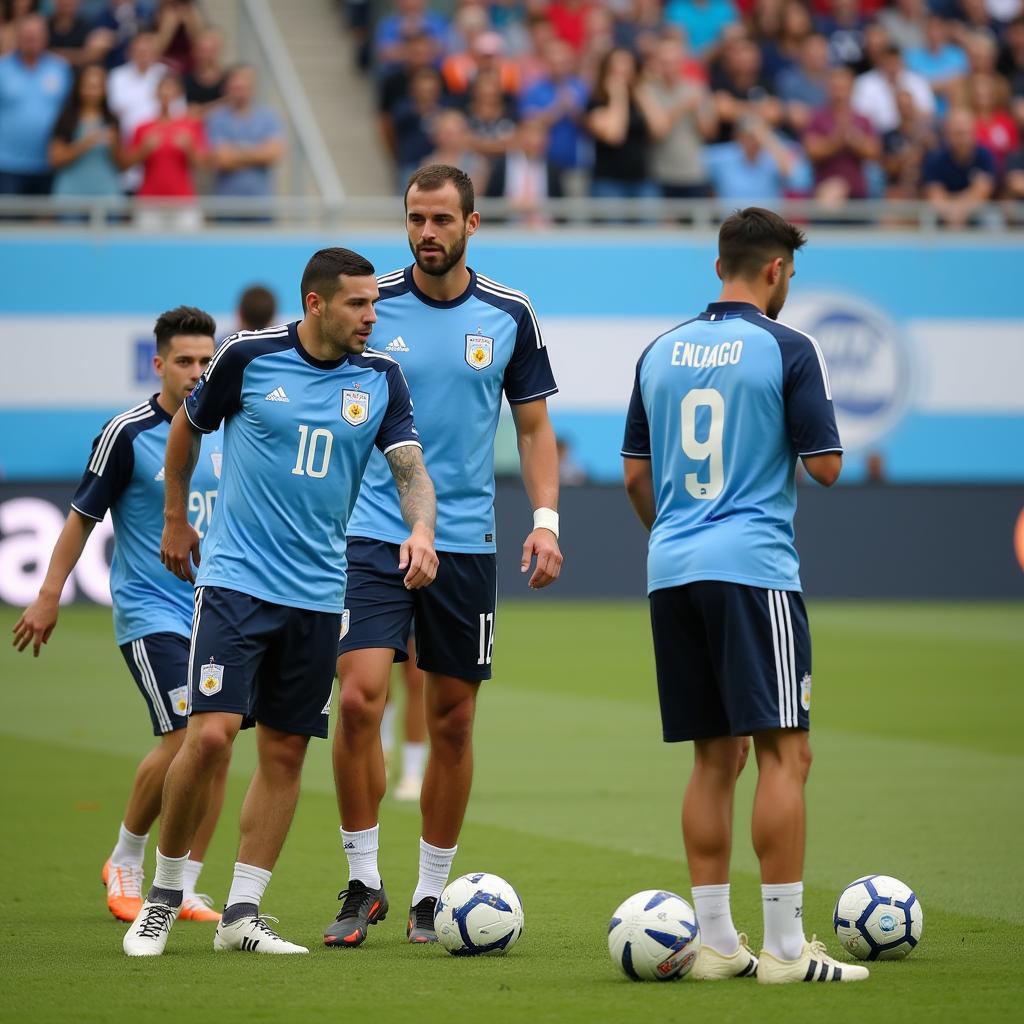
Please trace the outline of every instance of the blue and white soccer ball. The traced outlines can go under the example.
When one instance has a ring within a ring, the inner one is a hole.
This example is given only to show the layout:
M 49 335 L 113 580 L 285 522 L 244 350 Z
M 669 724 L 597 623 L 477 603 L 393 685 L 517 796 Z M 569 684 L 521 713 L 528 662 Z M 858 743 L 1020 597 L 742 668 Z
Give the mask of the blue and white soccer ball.
M 917 946 L 923 930 L 923 909 L 914 892 L 898 879 L 883 875 L 869 875 L 852 882 L 839 896 L 833 915 L 834 929 L 841 944 L 858 959 L 867 960 L 903 959 Z
M 443 891 L 436 905 L 434 920 L 436 933 L 442 946 L 454 956 L 503 955 L 513 947 L 522 933 L 524 918 L 522 904 L 513 886 L 495 874 L 474 873 L 455 878 Z
M 688 902 L 674 893 L 660 890 L 646 890 L 633 895 L 618 907 L 609 923 L 608 944 L 612 960 L 633 980 L 669 981 L 684 977 L 692 967 L 700 948 L 701 940 L 695 912 Z

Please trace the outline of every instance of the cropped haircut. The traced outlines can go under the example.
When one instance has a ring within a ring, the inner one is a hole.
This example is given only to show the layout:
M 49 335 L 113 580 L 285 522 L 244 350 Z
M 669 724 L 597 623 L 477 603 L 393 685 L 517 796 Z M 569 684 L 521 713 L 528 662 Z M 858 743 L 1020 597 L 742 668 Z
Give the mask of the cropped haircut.
M 154 330 L 158 354 L 163 358 L 167 354 L 172 338 L 179 335 L 216 337 L 216 324 L 214 318 L 207 312 L 196 307 L 183 305 L 160 314 L 155 323 Z
M 302 310 L 306 311 L 305 299 L 308 294 L 314 291 L 328 302 L 342 286 L 340 276 L 357 277 L 374 276 L 375 267 L 363 256 L 349 249 L 338 247 L 332 247 L 319 250 L 309 260 L 303 273 L 300 286 Z
M 238 307 L 238 317 L 243 329 L 250 330 L 261 330 L 269 326 L 276 316 L 276 300 L 274 294 L 267 287 L 260 285 L 253 285 L 246 288 L 240 296 Z
M 756 276 L 768 262 L 780 257 L 791 261 L 795 252 L 806 243 L 806 237 L 801 230 L 772 211 L 757 207 L 749 207 L 735 212 L 724 221 L 719 231 L 719 259 L 723 279 L 741 278 L 750 279 Z
M 441 164 L 431 164 L 417 170 L 410 177 L 405 192 L 405 206 L 408 210 L 408 195 L 412 188 L 416 187 L 425 192 L 437 191 L 450 182 L 454 185 L 459 194 L 461 209 L 466 220 L 475 210 L 475 192 L 471 178 L 462 170 L 451 165 Z

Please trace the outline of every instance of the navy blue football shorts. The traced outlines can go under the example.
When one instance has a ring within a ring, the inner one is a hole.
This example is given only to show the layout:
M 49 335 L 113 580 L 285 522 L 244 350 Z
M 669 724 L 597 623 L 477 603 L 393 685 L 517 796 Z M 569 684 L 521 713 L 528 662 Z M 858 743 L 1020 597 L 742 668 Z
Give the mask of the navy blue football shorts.
M 811 642 L 805 607 L 800 592 L 769 590 L 724 581 L 699 581 L 650 593 L 651 618 L 664 739 L 668 742 L 746 735 L 767 730 L 793 728 L 808 730 L 811 686 Z
M 189 639 L 174 633 L 161 632 L 151 634 L 120 645 L 120 649 L 135 682 L 147 705 L 154 735 L 160 736 L 186 727 L 189 710 L 188 664 Z
M 477 554 L 438 552 L 439 564 L 436 580 L 426 588 L 410 591 L 403 584 L 405 572 L 398 569 L 400 545 L 358 537 L 348 539 L 348 569 L 346 602 L 338 648 L 339 655 L 358 649 L 393 648 L 396 662 L 408 660 L 407 643 L 411 628 L 415 628 L 417 665 L 425 671 L 471 681 L 491 679 L 496 600 L 496 556 L 492 553 Z
M 188 667 L 193 713 L 216 711 L 243 715 L 243 726 L 260 723 L 285 733 L 327 738 L 340 614 L 306 610 L 271 603 L 241 592 L 213 586 L 196 588 L 192 641 Z

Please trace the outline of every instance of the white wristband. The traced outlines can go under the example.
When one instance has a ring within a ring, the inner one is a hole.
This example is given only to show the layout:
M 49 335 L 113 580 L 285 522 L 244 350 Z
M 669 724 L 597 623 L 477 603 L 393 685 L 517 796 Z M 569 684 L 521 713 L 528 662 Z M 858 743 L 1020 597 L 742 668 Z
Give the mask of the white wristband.
M 542 507 L 535 510 L 533 514 L 534 529 L 543 528 L 547 529 L 552 532 L 557 539 L 559 536 L 559 514 L 554 510 L 546 507 Z

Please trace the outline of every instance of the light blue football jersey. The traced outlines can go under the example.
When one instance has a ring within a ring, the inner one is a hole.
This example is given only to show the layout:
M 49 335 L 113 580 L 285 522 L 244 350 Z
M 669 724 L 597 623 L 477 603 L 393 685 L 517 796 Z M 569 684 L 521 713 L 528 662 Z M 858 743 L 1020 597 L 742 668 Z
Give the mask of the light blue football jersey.
M 384 355 L 367 353 L 324 362 L 309 355 L 298 341 L 297 322 L 261 331 L 241 333 L 225 341 L 184 405 L 189 419 L 197 431 L 212 431 L 224 422 L 224 456 L 218 510 L 204 548 L 196 583 L 235 590 L 269 602 L 297 608 L 334 613 L 343 610 L 346 579 L 346 529 L 368 459 L 375 444 L 383 454 L 406 444 L 420 447 L 408 388 L 398 363 Z
M 110 510 L 115 539 L 110 579 L 116 642 L 120 645 L 153 633 L 168 632 L 188 637 L 192 630 L 193 586 L 170 573 L 160 562 L 160 545 L 164 521 L 164 456 L 171 417 L 159 406 L 155 397 L 109 420 L 95 440 L 87 468 L 71 505 L 82 515 L 100 522 Z M 222 456 L 222 434 L 218 432 L 203 439 L 200 456 L 191 483 L 188 506 L 190 522 L 203 538 L 210 527 L 217 498 Z
M 777 590 L 800 590 L 799 563 L 794 541 L 793 521 L 796 508 L 795 466 L 798 457 L 841 451 L 826 365 L 815 339 L 773 320 L 746 302 L 715 302 L 703 314 L 657 338 L 640 357 L 626 425 L 622 456 L 651 459 L 656 508 L 648 555 L 648 592 L 702 580 L 718 580 Z
M 428 298 L 415 285 L 411 266 L 379 278 L 380 296 L 371 345 L 400 362 L 409 384 L 424 449 L 424 460 L 437 492 L 436 550 L 449 552 L 484 553 L 496 551 L 494 515 L 494 443 L 503 393 L 511 405 L 553 396 L 557 390 L 535 314 L 526 295 L 470 271 L 470 283 L 463 295 L 445 303 Z M 408 536 L 387 462 L 376 453 L 371 458 L 349 526 L 349 534 L 399 544 Z

